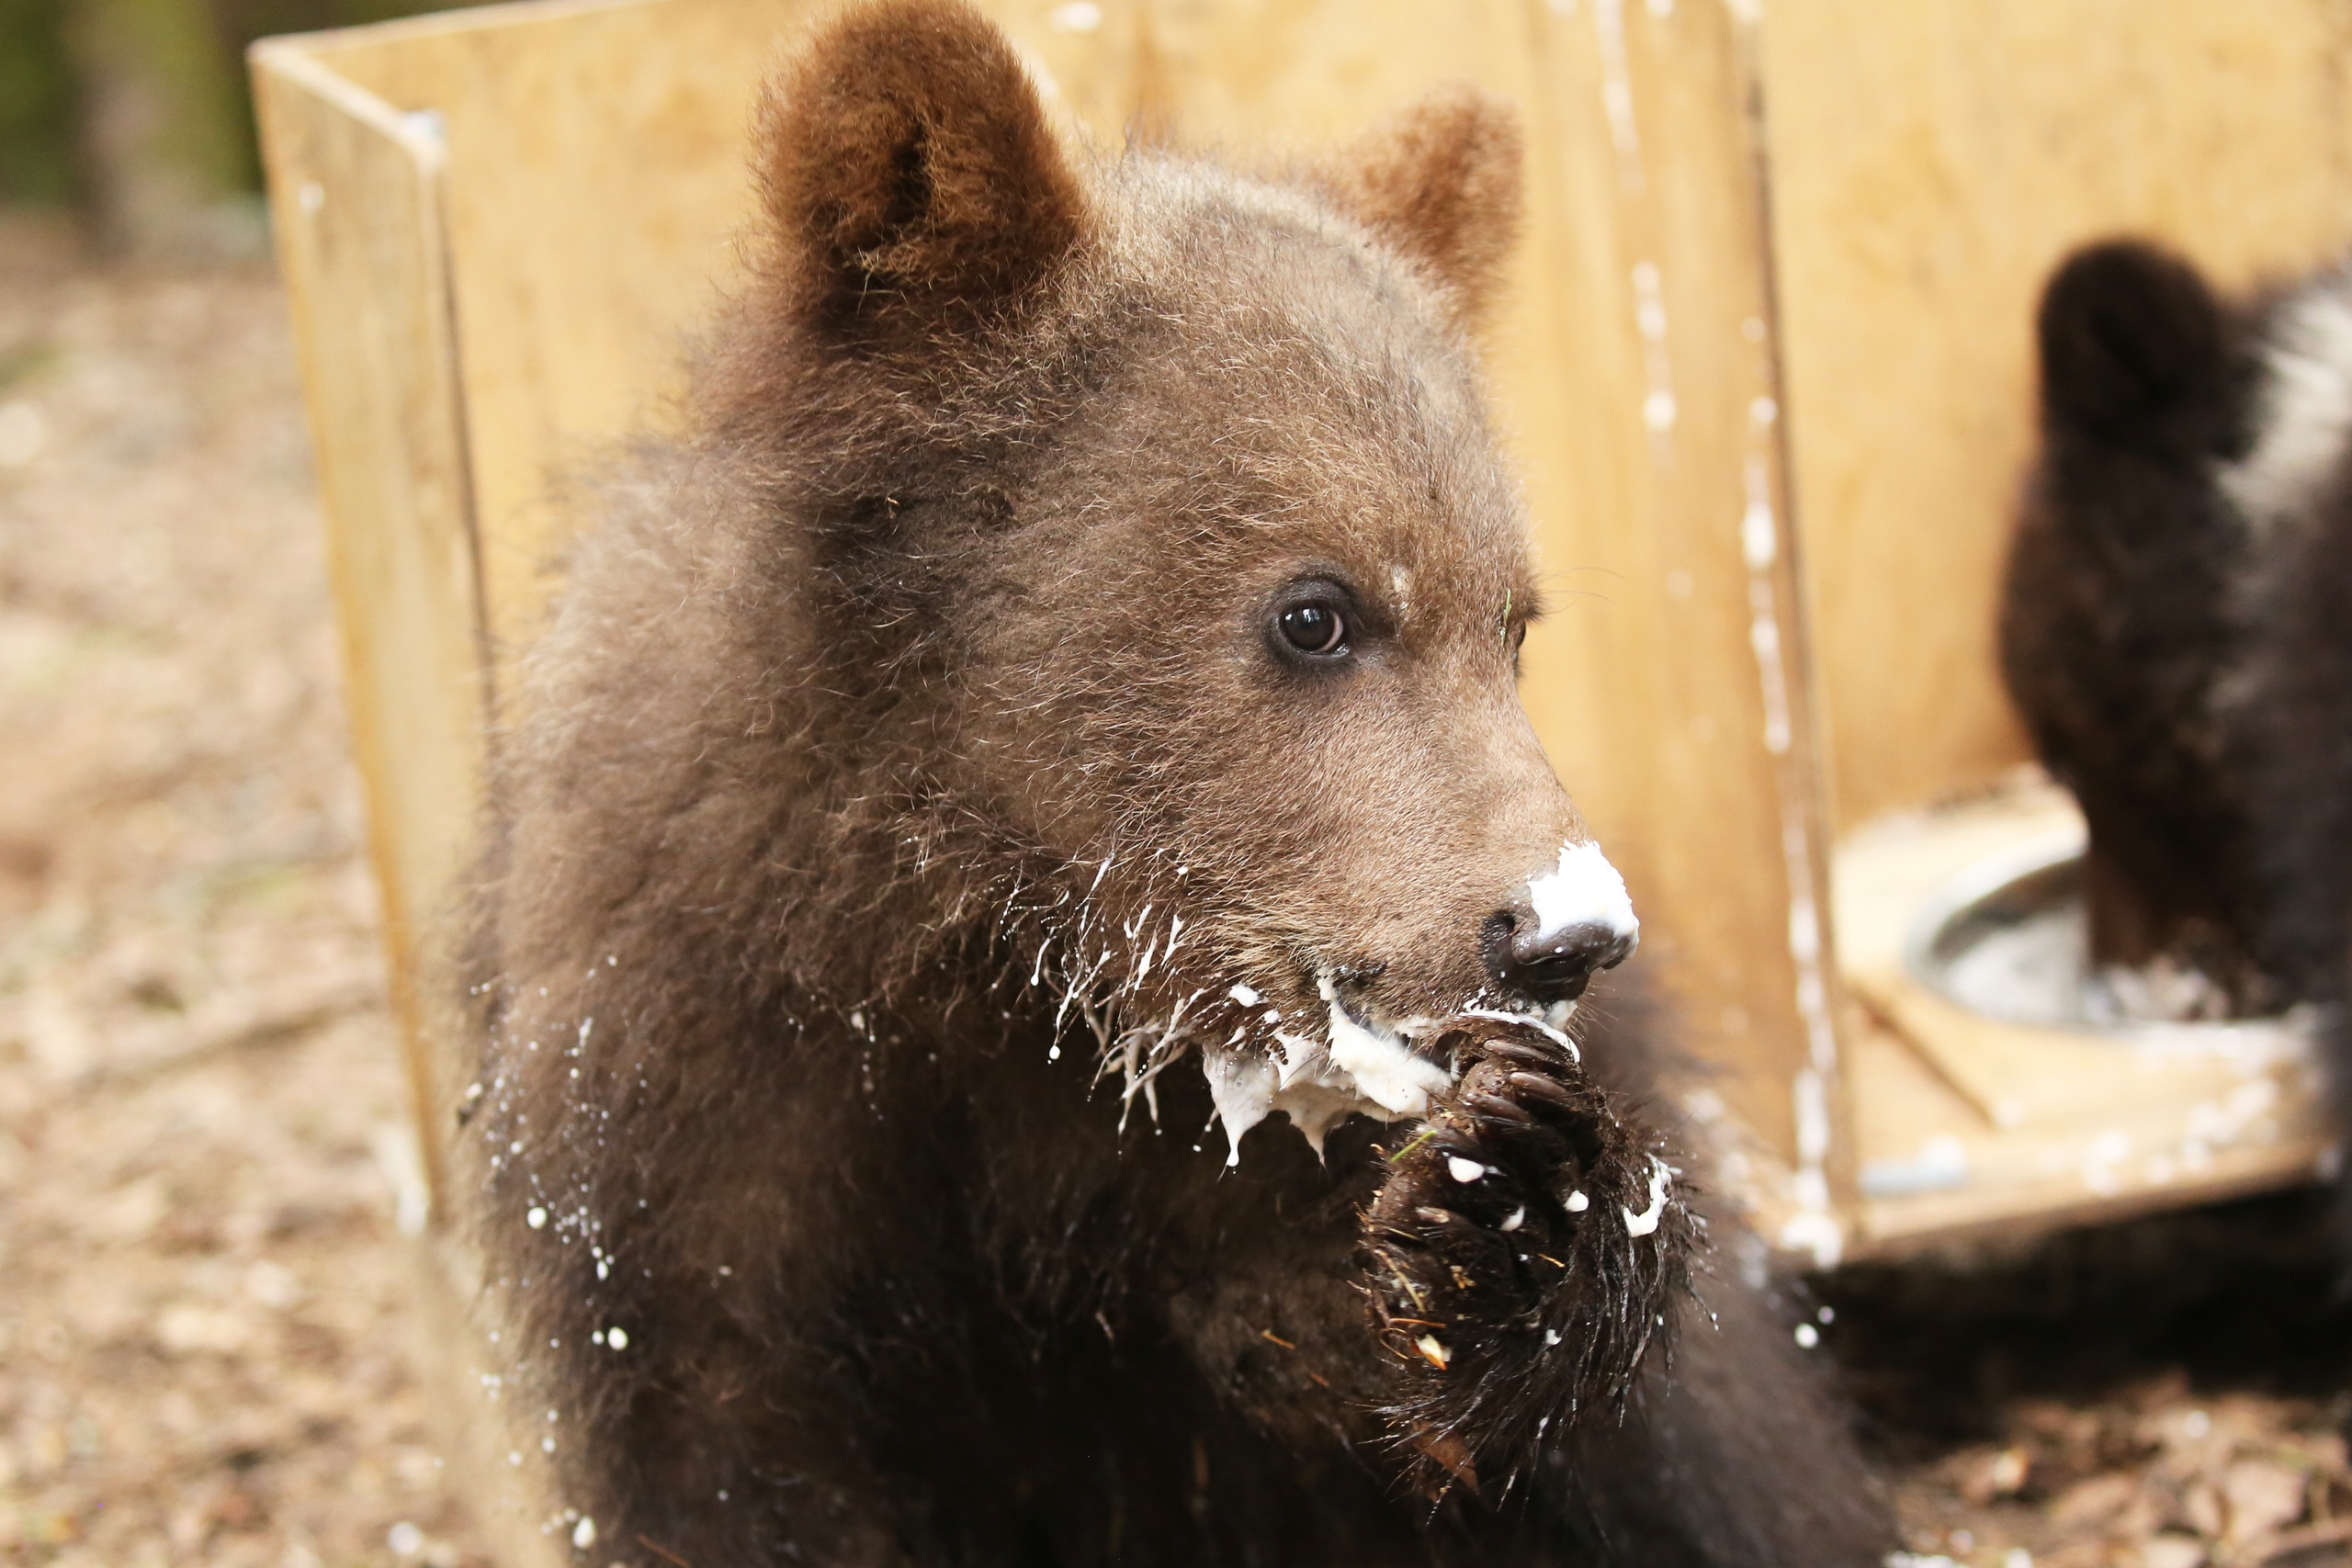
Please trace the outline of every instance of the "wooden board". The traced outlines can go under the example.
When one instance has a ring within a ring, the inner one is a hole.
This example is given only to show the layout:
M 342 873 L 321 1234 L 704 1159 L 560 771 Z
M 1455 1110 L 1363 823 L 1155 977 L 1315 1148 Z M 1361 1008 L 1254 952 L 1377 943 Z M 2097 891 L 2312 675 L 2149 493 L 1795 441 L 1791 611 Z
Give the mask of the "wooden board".
M 391 999 L 412 1087 L 424 1201 L 403 1219 L 424 1227 L 415 1278 L 418 1362 L 435 1389 L 431 1410 L 444 1450 L 462 1465 L 482 1521 L 513 1568 L 558 1561 L 544 1526 L 554 1510 L 533 1436 L 510 1431 L 503 1408 L 485 1405 L 479 1272 L 447 1215 L 444 1144 L 469 1067 L 457 1043 L 434 1033 L 437 1013 L 419 989 L 452 882 L 469 853 L 478 814 L 486 716 L 479 580 L 442 205 L 447 161 L 433 126 L 410 118 L 288 45 L 266 45 L 255 51 L 254 78 L 283 276 L 288 289 L 321 479 L 354 745 L 368 799 L 371 855 L 383 905 Z
M 1762 24 L 1773 216 L 1796 484 L 1839 816 L 1850 823 L 1981 784 L 2027 754 L 1995 672 L 1992 640 L 1997 572 L 2033 417 L 2030 321 L 2041 284 L 2060 254 L 2081 241 L 2119 231 L 2148 232 L 2178 245 L 2231 286 L 2317 263 L 2352 239 L 2352 112 L 2345 73 L 2352 20 L 2335 0 L 1771 0 Z
M 422 942 L 468 852 L 479 803 L 484 716 L 468 463 L 456 381 L 440 206 L 445 161 L 432 134 L 291 51 L 266 50 L 256 56 L 255 82 L 276 210 L 280 265 L 290 298 L 321 480 L 355 749 L 368 795 L 371 853 L 384 908 L 391 996 L 421 1117 L 430 1125 L 450 1104 L 419 987 Z M 426 1138 L 425 1171 L 433 1196 L 443 1188 L 435 1139 Z
M 2212 1074 L 2210 1089 L 2107 1110 L 2087 1094 L 2076 1117 L 2000 1128 L 1959 1100 L 1904 1039 L 1858 1018 L 1849 1032 L 1850 1084 L 1860 1134 L 1860 1195 L 1849 1231 L 1848 1256 L 1900 1256 L 1979 1231 L 1996 1231 L 2012 1240 L 2066 1226 L 2102 1223 L 2153 1210 L 2213 1201 L 2322 1179 L 2332 1169 L 2334 1130 L 2312 1078 L 2291 1070 L 2246 1076 Z

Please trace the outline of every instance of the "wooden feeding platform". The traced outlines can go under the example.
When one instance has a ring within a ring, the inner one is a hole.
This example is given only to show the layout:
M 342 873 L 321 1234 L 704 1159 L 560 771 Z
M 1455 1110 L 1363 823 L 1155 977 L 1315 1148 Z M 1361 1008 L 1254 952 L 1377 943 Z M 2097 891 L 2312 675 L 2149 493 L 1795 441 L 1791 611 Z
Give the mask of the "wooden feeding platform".
M 1554 761 L 1633 887 L 1648 937 L 1638 966 L 1675 997 L 1687 1047 L 1713 1070 L 1700 1096 L 1769 1235 L 1821 1260 L 1906 1250 L 1970 1230 L 2046 1226 L 2304 1179 L 2331 1145 L 2305 1042 L 2289 1026 L 2114 1032 L 2008 1021 L 1961 1003 L 1918 957 L 1935 915 L 1989 868 L 2064 862 L 2068 803 L 2014 779 L 2028 752 L 1993 668 L 1994 600 L 2012 498 L 2031 442 L 2030 308 L 2050 265 L 2085 238 L 2133 231 L 2174 243 L 2229 286 L 2316 265 L 2352 238 L 2352 122 L 2337 9 L 2323 0 L 1928 0 L 1898 6 L 1854 0 L 988 0 L 1073 136 L 1114 151 L 1133 128 L 1179 145 L 1295 152 L 1331 143 L 1434 85 L 1466 81 L 1519 107 L 1529 133 L 1527 226 L 1487 352 L 1501 420 L 1524 480 L 1555 612 L 1527 644 L 1525 699 Z M 477 821 L 486 735 L 551 586 L 543 566 L 572 519 L 560 488 L 617 436 L 665 422 L 691 333 L 736 278 L 753 195 L 743 165 L 756 87 L 815 6 L 801 0 L 551 0 L 263 43 L 253 55 L 280 257 L 294 308 L 330 532 L 350 699 L 434 1218 L 424 1236 L 439 1364 L 472 1386 L 491 1361 L 467 1349 L 476 1275 L 445 1215 L 441 1152 L 469 1067 L 463 1043 L 434 1037 L 417 986 L 422 949 Z M 475 1469 L 529 1479 L 537 1451 L 472 1422 Z M 561 1520 L 526 1501 L 506 1555 L 545 1551 Z

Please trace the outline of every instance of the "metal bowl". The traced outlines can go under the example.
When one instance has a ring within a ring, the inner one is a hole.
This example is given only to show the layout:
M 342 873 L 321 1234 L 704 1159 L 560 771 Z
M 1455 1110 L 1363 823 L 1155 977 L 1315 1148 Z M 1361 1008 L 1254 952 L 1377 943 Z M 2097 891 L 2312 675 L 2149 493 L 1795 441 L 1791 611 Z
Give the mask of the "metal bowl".
M 2309 1037 L 2308 1009 L 2261 1018 L 2226 1018 L 2222 990 L 2196 971 L 2162 964 L 2143 971 L 2100 968 L 2090 963 L 2081 837 L 2043 836 L 1985 857 L 1943 883 L 1924 903 L 1907 932 L 1904 959 L 1911 974 L 1939 996 L 1979 1015 L 2015 1024 L 2065 1030 L 2130 1043 L 2245 1043 L 2252 1034 Z
M 2020 844 L 1978 862 L 1937 887 L 1916 916 L 1907 934 L 1905 957 L 1910 972 L 1937 993 L 1970 1010 L 2007 1021 L 2052 1027 L 2088 1027 L 2098 1021 L 2087 995 L 2090 986 L 2081 841 L 2071 836 Z

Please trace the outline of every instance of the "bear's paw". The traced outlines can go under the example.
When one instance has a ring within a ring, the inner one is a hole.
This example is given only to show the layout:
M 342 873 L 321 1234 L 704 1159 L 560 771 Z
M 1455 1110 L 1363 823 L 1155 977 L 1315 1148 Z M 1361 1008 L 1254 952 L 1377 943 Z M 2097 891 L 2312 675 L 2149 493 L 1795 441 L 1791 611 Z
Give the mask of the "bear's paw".
M 1387 1178 L 1363 1215 L 1359 1257 L 1376 1337 L 1392 1367 L 1398 1393 L 1385 1414 L 1428 1490 L 1510 1476 L 1544 1440 L 1562 1436 L 1585 1413 L 1616 1408 L 1684 1280 L 1694 1224 L 1664 1157 L 1639 1140 L 1563 1037 L 1531 1020 L 1468 1016 L 1447 1023 L 1434 1039 L 1462 1067 L 1453 1090 L 1387 1156 Z

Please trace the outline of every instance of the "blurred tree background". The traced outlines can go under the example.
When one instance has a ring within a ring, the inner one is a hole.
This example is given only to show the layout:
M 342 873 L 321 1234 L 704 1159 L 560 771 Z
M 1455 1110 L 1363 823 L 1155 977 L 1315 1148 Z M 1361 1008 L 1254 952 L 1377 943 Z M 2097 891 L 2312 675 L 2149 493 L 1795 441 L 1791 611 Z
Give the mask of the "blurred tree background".
M 261 243 L 260 181 L 243 51 L 255 39 L 272 34 L 355 25 L 444 7 L 451 0 L 0 0 L 0 204 L 63 208 L 82 214 L 96 239 L 119 252 L 181 256 L 250 252 Z

